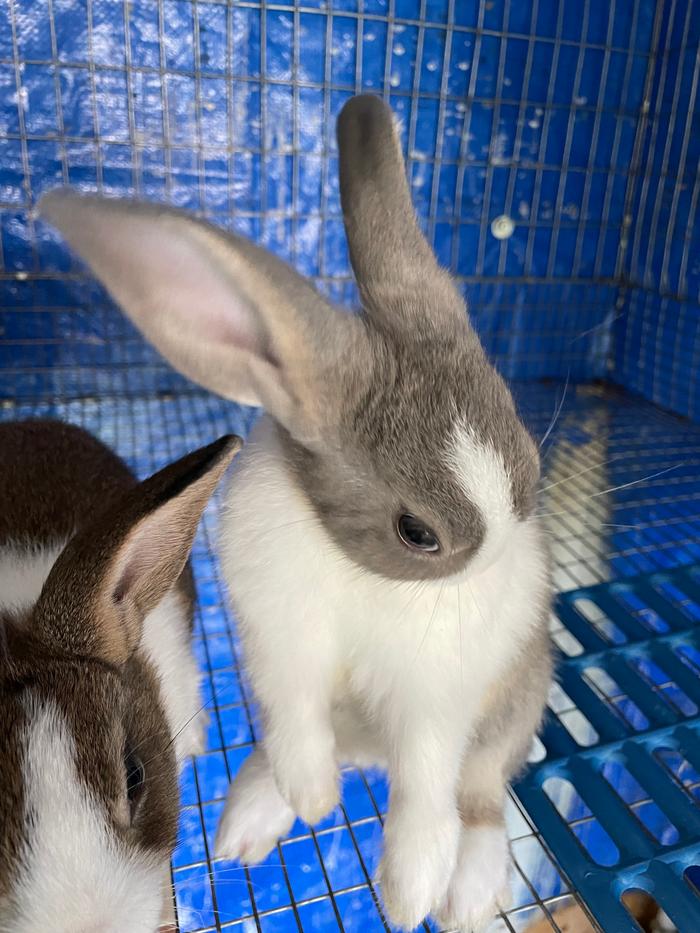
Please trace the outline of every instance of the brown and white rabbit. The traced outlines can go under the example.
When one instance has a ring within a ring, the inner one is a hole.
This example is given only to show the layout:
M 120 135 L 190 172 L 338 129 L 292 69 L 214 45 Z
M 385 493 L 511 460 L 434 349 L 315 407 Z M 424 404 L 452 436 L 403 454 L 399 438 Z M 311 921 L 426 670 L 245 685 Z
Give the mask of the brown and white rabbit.
M 176 840 L 178 805 L 177 760 L 197 751 L 201 738 L 199 678 L 191 646 L 193 583 L 187 559 L 201 513 L 241 442 L 229 436 L 189 455 L 139 484 L 116 455 L 81 428 L 53 421 L 29 421 L 0 424 L 0 908 L 0 930 L 10 933 L 153 933 L 169 913 L 169 860 Z
M 519 419 L 510 393 L 483 353 L 455 284 L 438 265 L 415 220 L 392 111 L 378 98 L 362 95 L 347 102 L 338 121 L 341 197 L 351 257 L 363 301 L 359 316 L 333 309 L 306 280 L 264 250 L 172 209 L 59 192 L 48 194 L 40 208 L 88 263 L 144 334 L 184 373 L 226 398 L 264 406 L 266 414 L 256 426 L 229 491 L 222 543 L 226 575 L 240 622 L 250 680 L 263 715 L 264 738 L 235 780 L 218 833 L 218 854 L 250 861 L 261 859 L 290 827 L 295 814 L 314 824 L 339 801 L 339 764 L 386 764 L 392 785 L 380 878 L 389 920 L 411 929 L 431 911 L 446 925 L 479 931 L 490 919 L 506 884 L 509 858 L 503 815 L 505 784 L 523 764 L 540 719 L 550 679 L 549 586 L 543 537 L 533 511 L 539 474 L 538 450 Z

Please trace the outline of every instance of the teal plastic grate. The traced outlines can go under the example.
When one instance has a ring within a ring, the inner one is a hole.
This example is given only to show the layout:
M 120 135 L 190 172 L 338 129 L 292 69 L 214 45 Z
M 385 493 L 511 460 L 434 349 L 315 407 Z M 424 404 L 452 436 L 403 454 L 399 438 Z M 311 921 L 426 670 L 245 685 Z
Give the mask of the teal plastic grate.
M 513 789 L 600 928 L 611 933 L 640 931 L 620 900 L 632 888 L 650 893 L 681 933 L 700 931 L 700 808 L 700 717 L 700 564 L 685 568 L 571 591 L 557 596 L 556 613 L 573 637 L 567 644 L 569 655 L 563 659 L 541 740 L 546 754 Z

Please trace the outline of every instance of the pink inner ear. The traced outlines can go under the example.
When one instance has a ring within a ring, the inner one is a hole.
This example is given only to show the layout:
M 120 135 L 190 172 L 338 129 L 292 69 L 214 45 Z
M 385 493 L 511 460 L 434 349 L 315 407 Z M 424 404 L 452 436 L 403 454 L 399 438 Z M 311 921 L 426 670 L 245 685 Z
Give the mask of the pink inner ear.
M 112 592 L 112 599 L 115 604 L 120 604 L 126 596 L 130 587 L 128 568 L 126 568 L 126 571 L 118 581 Z
M 173 326 L 182 331 L 194 331 L 198 339 L 216 343 L 228 343 L 267 359 L 266 342 L 255 310 L 225 272 L 226 257 L 224 250 L 199 241 L 205 237 L 174 222 L 157 228 L 148 220 L 126 216 L 116 220 L 110 232 L 110 252 L 121 267 L 121 274 L 137 278 L 143 304 L 146 309 L 156 308 L 167 314 Z
M 143 591 L 158 591 L 161 599 L 174 583 L 179 572 L 183 547 L 182 538 L 188 534 L 183 512 L 183 504 L 176 497 L 140 521 L 131 532 L 122 546 L 116 560 L 111 587 L 111 598 L 116 604 Z

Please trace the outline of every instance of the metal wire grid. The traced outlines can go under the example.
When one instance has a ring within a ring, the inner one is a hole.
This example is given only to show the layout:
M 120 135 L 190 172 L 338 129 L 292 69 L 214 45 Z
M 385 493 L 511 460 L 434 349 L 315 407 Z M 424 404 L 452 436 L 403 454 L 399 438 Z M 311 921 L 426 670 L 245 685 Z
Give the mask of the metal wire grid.
M 196 649 L 204 676 L 204 694 L 212 712 L 207 753 L 190 763 L 183 774 L 181 832 L 172 870 L 182 931 L 238 930 L 242 931 L 332 930 L 359 931 L 386 930 L 371 883 L 377 865 L 387 785 L 378 775 L 351 771 L 345 776 L 344 805 L 312 833 L 300 823 L 262 866 L 248 870 L 211 860 L 213 833 L 228 785 L 258 733 L 248 688 L 239 666 L 239 646 L 215 556 L 215 503 L 209 508 L 193 554 L 199 597 L 196 621 Z M 568 387 L 562 403 L 565 386 L 523 386 L 517 392 L 524 415 L 542 437 L 559 411 L 556 424 L 543 446 L 549 490 L 544 494 L 559 589 L 698 559 L 700 517 L 697 460 L 700 455 L 700 430 L 642 403 L 594 389 Z M 84 425 L 121 453 L 141 476 L 170 460 L 230 430 L 246 435 L 251 421 L 250 413 L 202 393 L 156 397 L 4 402 L 0 414 L 4 418 L 49 415 Z M 570 888 L 515 798 L 509 802 L 508 823 L 515 859 L 512 911 L 497 921 L 494 931 L 524 931 L 539 920 L 555 931 L 557 911 L 574 900 Z M 561 725 L 575 736 L 586 735 L 573 704 L 554 692 L 550 704 Z M 580 649 L 575 637 L 553 618 L 552 636 L 564 653 L 575 656 Z
M 0 398 L 76 398 L 93 395 L 132 396 L 154 391 L 195 392 L 193 385 L 176 374 L 94 284 L 84 280 L 66 280 L 59 283 L 32 280 L 9 283 L 0 283 L 2 334 L 0 338 Z M 523 378 L 559 375 L 563 366 L 572 381 L 605 376 L 611 343 L 609 331 L 615 312 L 605 310 L 614 302 L 615 289 L 605 286 L 540 284 L 525 293 L 515 284 L 495 283 L 469 287 L 472 318 L 491 356 L 506 376 Z M 338 282 L 333 290 L 337 301 L 348 304 L 353 288 Z M 562 303 L 574 310 L 562 319 Z M 578 323 L 580 330 L 572 330 L 572 323 Z
M 684 301 L 647 290 L 635 288 L 627 291 L 621 304 L 624 311 L 624 327 L 621 320 L 616 321 L 617 338 L 613 341 L 614 351 L 613 375 L 616 381 L 643 395 L 662 407 L 676 411 L 696 421 L 700 420 L 700 389 L 695 376 L 700 370 L 700 305 L 692 301 Z
M 695 260 L 700 234 L 696 224 L 700 185 L 698 162 L 700 155 L 700 102 L 697 95 L 700 78 L 700 30 L 697 23 L 700 10 L 695 2 L 686 4 L 673 0 L 659 6 L 651 92 L 645 106 L 650 118 L 645 121 L 640 161 L 641 177 L 630 207 L 635 220 L 631 240 L 627 273 L 631 282 L 666 295 L 697 300 L 700 296 L 700 268 Z
M 654 401 L 697 420 L 699 411 L 696 377 L 700 360 L 700 281 L 698 203 L 700 199 L 700 101 L 697 94 L 700 77 L 700 11 L 697 4 L 672 2 L 659 5 L 652 44 L 654 61 L 649 71 L 632 170 L 636 182 L 629 188 L 625 213 L 629 228 L 621 246 L 617 270 L 626 282 L 618 297 L 619 319 L 615 327 L 613 378 Z
M 561 402 L 564 390 L 560 387 L 555 409 L 561 404 L 554 443 L 544 445 L 544 523 L 551 536 L 556 590 L 562 591 L 690 563 L 700 560 L 700 435 L 687 422 L 640 403 L 621 393 L 612 393 L 610 404 L 601 404 L 602 389 L 595 387 L 570 388 Z M 547 429 L 546 413 L 552 400 L 551 387 L 522 386 L 519 392 L 525 419 L 532 424 L 535 435 L 542 437 Z
M 62 300 L 77 271 L 50 233 L 30 216 L 35 197 L 59 182 L 168 200 L 200 211 L 270 246 L 345 299 L 353 296 L 338 201 L 332 120 L 344 99 L 359 89 L 384 91 L 402 118 L 415 200 L 442 260 L 456 271 L 464 285 L 479 283 L 474 308 L 488 341 L 496 316 L 502 330 L 527 338 L 509 348 L 509 369 L 516 375 L 566 375 L 572 365 L 597 377 L 604 365 L 597 343 L 570 339 L 592 328 L 608 328 L 615 291 L 602 286 L 615 278 L 634 141 L 650 59 L 655 4 L 650 0 L 601 8 L 587 0 L 582 10 L 560 3 L 556 15 L 542 2 L 464 4 L 449 0 L 371 0 L 335 3 L 330 11 L 321 4 L 207 3 L 173 0 L 134 4 L 91 0 L 68 4 L 51 0 L 0 0 L 0 99 L 4 133 L 0 146 L 0 277 L 11 308 L 14 288 L 38 283 L 51 308 L 56 287 Z M 47 320 L 35 319 L 32 329 L 18 308 L 8 339 L 39 348 L 54 335 Z M 520 282 L 519 306 L 507 310 L 482 283 Z M 488 224 L 503 212 L 514 217 L 517 229 L 507 242 L 493 239 Z M 551 340 L 547 354 L 527 356 L 528 338 L 546 331 Z M 584 290 L 591 279 L 597 283 L 599 303 L 587 300 Z M 79 314 L 73 329 L 78 339 L 84 319 Z M 544 304 L 536 286 L 550 288 Z M 95 352 L 93 363 L 109 365 Z M 85 303 L 73 296 L 68 308 Z

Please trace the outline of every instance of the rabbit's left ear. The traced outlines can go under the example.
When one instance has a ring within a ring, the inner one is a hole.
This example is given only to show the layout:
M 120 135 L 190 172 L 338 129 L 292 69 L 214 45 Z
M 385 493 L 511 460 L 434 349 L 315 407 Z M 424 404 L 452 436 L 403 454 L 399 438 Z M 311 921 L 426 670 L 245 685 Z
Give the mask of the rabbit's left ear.
M 331 307 L 306 279 L 271 253 L 175 209 L 157 205 L 99 197 L 58 189 L 42 197 L 39 211 L 64 234 L 69 243 L 88 264 L 140 330 L 178 370 L 221 396 L 243 403 L 262 405 L 298 439 L 314 429 L 312 412 L 324 390 L 327 373 L 332 372 L 362 336 L 362 327 L 356 319 Z
M 69 653 L 97 657 L 117 665 L 126 661 L 140 641 L 143 621 L 147 613 L 154 609 L 174 584 L 184 568 L 201 515 L 219 480 L 242 444 L 237 437 L 228 436 L 185 457 L 134 487 L 103 514 L 80 530 L 66 546 L 49 574 L 36 606 L 34 617 L 35 632 L 45 643 Z
M 398 134 L 391 109 L 378 96 L 361 95 L 351 98 L 343 107 L 337 122 L 341 203 L 351 260 L 366 311 L 386 325 L 400 323 L 418 325 L 431 318 L 442 323 L 457 314 L 465 319 L 465 306 L 450 277 L 438 264 L 436 257 L 420 229 L 412 203 Z

